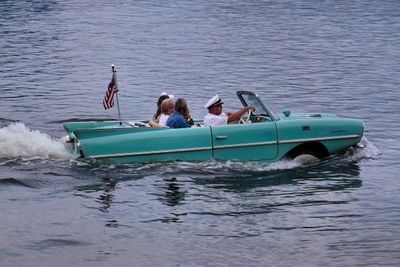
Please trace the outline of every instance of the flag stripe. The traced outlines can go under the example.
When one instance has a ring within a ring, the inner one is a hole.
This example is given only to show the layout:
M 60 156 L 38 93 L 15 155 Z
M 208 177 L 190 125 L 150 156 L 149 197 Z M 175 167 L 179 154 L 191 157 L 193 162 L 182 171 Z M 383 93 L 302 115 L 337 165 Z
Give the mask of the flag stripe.
M 114 75 L 113 76 L 110 82 L 106 91 L 106 93 L 103 100 L 103 106 L 106 110 L 114 106 L 114 98 L 115 94 L 118 90 L 115 82 Z

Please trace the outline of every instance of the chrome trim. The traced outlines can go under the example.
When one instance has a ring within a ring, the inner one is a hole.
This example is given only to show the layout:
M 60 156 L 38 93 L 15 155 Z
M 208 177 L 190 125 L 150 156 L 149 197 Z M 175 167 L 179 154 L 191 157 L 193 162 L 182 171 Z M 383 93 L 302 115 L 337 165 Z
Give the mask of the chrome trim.
M 247 147 L 255 146 L 270 145 L 277 144 L 277 142 L 275 141 L 264 141 L 266 142 L 262 142 L 246 143 L 237 144 L 225 145 L 220 145 L 214 146 L 214 149 L 234 148 Z
M 174 149 L 168 150 L 150 151 L 129 153 L 111 154 L 105 154 L 101 155 L 89 156 L 89 158 L 98 158 L 117 157 L 137 156 L 151 155 L 160 154 L 176 153 L 185 152 L 192 152 L 208 150 L 212 150 L 212 149 L 211 145 L 210 147 L 202 147 L 186 149 Z
M 345 135 L 343 136 L 337 136 L 318 138 L 312 138 L 298 139 L 286 140 L 282 140 L 278 141 L 278 145 L 279 144 L 298 143 L 301 142 L 320 141 L 324 141 L 333 140 L 338 139 L 336 140 L 345 139 L 350 139 L 357 138 L 360 136 L 358 135 Z
M 360 135 L 347 135 L 343 136 L 338 136 L 319 138 L 313 138 L 297 139 L 289 140 L 273 141 L 269 141 L 249 143 L 236 144 L 226 145 L 218 145 L 213 148 L 211 146 L 207 147 L 203 147 L 179 149 L 162 150 L 154 151 L 150 151 L 131 153 L 109 154 L 97 155 L 93 156 L 89 156 L 89 158 L 101 158 L 116 157 L 139 156 L 162 154 L 174 153 L 191 152 L 202 151 L 215 149 L 235 148 L 246 147 L 267 145 L 282 144 L 297 143 L 301 142 L 320 141 L 336 140 L 345 139 L 349 139 L 358 138 Z

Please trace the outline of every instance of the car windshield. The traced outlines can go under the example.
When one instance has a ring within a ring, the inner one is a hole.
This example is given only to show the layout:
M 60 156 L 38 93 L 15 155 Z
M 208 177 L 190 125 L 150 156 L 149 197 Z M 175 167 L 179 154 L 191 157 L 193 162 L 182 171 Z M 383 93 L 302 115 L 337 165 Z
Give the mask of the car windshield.
M 247 106 L 253 105 L 256 108 L 254 112 L 252 113 L 257 114 L 267 114 L 267 112 L 264 108 L 262 104 L 259 100 L 257 96 L 252 94 L 243 94 L 241 95 Z

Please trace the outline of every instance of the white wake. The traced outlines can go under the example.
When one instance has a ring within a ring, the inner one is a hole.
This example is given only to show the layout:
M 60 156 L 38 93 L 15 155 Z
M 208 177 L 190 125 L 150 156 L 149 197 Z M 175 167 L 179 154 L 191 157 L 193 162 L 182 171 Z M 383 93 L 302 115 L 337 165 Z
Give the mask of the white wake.
M 70 152 L 66 148 L 62 139 L 58 140 L 53 139 L 48 135 L 37 130 L 32 130 L 28 128 L 22 123 L 14 123 L 6 127 L 0 129 L 0 158 L 21 158 L 25 159 L 36 158 L 65 159 L 71 158 L 72 156 Z

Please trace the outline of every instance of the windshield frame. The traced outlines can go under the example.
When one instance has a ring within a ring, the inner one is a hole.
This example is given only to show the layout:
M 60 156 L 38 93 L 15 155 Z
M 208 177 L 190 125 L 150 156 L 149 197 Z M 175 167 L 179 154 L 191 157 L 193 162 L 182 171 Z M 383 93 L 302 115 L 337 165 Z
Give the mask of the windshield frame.
M 255 116 L 269 116 L 273 121 L 277 120 L 277 119 L 273 113 L 261 100 L 258 96 L 258 95 L 252 92 L 248 91 L 237 91 L 236 94 L 243 105 L 244 107 L 252 105 L 256 107 L 256 110 L 251 113 Z

